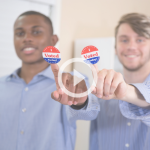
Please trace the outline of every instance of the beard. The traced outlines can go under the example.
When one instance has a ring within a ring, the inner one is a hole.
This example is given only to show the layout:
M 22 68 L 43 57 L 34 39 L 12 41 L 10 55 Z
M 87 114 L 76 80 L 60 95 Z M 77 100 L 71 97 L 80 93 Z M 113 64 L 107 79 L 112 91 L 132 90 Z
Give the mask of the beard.
M 128 67 L 123 64 L 122 64 L 125 69 L 131 72 L 134 72 L 140 70 L 140 67 L 141 69 L 144 64 L 142 64 L 136 67 L 132 68 Z
M 140 70 L 146 63 L 150 63 L 150 53 L 149 56 L 144 60 L 145 61 L 141 63 L 134 67 L 128 66 L 125 65 L 122 60 L 118 57 L 118 58 L 120 62 L 127 71 L 134 72 Z

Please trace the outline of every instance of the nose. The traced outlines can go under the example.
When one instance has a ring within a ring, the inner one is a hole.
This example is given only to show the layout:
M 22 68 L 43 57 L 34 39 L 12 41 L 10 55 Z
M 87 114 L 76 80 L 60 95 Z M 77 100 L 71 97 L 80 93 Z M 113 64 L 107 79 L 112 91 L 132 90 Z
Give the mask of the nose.
M 134 50 L 137 48 L 137 43 L 133 40 L 131 40 L 128 44 L 128 49 L 129 51 Z
M 33 37 L 32 37 L 31 33 L 26 33 L 24 37 L 24 43 L 32 42 L 33 41 Z

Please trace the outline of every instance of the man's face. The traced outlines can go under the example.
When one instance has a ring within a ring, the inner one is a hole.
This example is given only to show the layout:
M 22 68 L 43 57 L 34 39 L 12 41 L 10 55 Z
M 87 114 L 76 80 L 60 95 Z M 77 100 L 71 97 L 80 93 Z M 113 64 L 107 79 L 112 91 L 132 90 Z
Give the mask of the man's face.
M 147 39 L 144 37 L 139 36 L 136 32 L 134 32 L 132 28 L 131 28 L 129 24 L 125 23 L 119 27 L 117 36 L 116 37 L 116 53 L 120 61 L 127 70 L 131 71 L 135 71 L 139 69 L 147 63 L 150 63 L 150 39 Z
M 15 23 L 14 28 L 14 43 L 17 55 L 21 59 L 23 63 L 30 64 L 36 63 L 39 62 L 44 61 L 42 54 L 43 49 L 48 46 L 54 46 L 55 44 L 50 26 L 45 20 L 46 19 L 41 16 L 37 15 L 27 15 L 19 17 Z

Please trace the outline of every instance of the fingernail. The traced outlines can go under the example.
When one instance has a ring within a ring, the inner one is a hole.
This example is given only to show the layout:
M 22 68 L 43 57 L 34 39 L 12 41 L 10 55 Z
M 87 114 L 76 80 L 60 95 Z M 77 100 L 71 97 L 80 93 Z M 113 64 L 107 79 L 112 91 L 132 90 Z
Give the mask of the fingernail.
M 72 101 L 70 101 L 69 100 L 68 105 L 72 105 Z
M 98 96 L 100 99 L 102 97 L 99 93 Z

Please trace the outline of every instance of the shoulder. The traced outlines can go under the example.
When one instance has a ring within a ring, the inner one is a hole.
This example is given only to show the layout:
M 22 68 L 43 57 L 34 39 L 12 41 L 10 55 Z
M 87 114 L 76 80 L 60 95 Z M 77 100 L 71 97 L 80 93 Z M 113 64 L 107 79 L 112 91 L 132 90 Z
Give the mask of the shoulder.
M 6 82 L 6 81 L 9 77 L 9 75 L 1 77 L 0 78 L 0 83 L 2 83 Z

